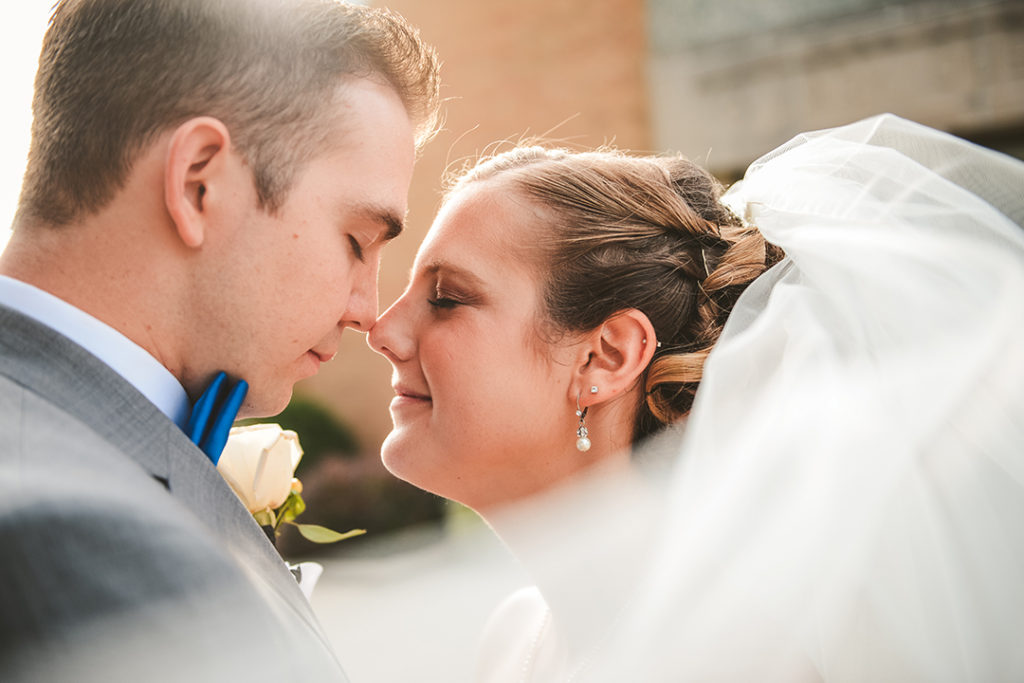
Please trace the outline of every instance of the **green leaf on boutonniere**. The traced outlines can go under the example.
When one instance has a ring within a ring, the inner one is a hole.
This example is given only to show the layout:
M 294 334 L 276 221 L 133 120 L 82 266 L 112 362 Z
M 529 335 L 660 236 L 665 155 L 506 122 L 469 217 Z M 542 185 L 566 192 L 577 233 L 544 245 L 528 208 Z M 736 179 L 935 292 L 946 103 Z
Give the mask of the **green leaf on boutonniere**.
M 252 514 L 259 525 L 264 527 L 268 526 L 272 528 L 276 529 L 278 522 L 274 512 L 270 509 L 266 509 Z
M 301 524 L 292 522 L 293 526 L 297 527 L 302 536 L 308 540 L 319 544 L 333 543 L 353 537 L 365 534 L 367 532 L 363 529 L 354 529 L 345 533 L 341 533 L 319 525 L 313 524 Z
M 285 502 L 277 511 L 277 520 L 275 528 L 279 527 L 283 523 L 293 523 L 295 518 L 306 510 L 306 504 L 299 493 L 292 491 L 289 495 Z

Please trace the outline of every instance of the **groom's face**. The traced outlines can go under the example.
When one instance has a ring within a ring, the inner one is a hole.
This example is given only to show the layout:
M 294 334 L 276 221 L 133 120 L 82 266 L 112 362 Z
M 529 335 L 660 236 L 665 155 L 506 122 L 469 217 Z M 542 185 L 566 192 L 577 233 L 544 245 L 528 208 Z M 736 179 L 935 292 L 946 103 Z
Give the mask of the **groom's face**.
M 217 354 L 209 363 L 211 370 L 219 368 L 249 381 L 250 391 L 240 416 L 275 415 L 288 404 L 295 382 L 313 375 L 336 354 L 342 332 L 347 326 L 366 332 L 376 319 L 378 266 L 384 244 L 402 229 L 415 153 L 414 132 L 403 104 L 391 88 L 363 79 L 345 85 L 344 105 L 327 145 L 317 157 L 302 166 L 281 208 L 272 216 L 256 206 L 254 188 L 237 215 L 231 243 L 226 244 L 208 302 L 212 309 L 203 316 L 213 322 L 203 341 L 207 354 Z

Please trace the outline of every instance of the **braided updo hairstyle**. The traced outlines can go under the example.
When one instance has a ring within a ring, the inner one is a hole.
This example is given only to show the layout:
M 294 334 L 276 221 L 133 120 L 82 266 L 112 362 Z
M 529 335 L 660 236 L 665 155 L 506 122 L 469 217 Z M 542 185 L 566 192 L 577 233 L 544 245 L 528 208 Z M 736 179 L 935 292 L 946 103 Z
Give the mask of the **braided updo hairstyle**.
M 501 176 L 552 220 L 538 232 L 546 321 L 562 331 L 592 331 L 614 314 L 632 307 L 645 313 L 653 326 L 660 346 L 640 379 L 645 392 L 634 423 L 634 442 L 687 415 L 702 375 L 703 365 L 743 289 L 782 256 L 780 250 L 766 243 L 757 229 L 746 225 L 719 201 L 723 188 L 709 173 L 682 157 L 636 157 L 617 151 L 575 153 L 538 147 L 519 147 L 481 161 L 451 184 L 450 194 L 472 183 Z

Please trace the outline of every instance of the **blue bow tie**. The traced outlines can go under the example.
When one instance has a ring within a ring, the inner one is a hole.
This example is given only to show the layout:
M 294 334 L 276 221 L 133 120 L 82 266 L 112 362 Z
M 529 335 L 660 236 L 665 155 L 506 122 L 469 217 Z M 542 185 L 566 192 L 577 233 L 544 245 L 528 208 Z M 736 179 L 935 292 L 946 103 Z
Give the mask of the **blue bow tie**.
M 233 424 L 249 387 L 245 380 L 240 380 L 232 387 L 226 386 L 226 373 L 219 372 L 195 404 L 185 430 L 190 439 L 206 454 L 215 466 L 218 462 Z

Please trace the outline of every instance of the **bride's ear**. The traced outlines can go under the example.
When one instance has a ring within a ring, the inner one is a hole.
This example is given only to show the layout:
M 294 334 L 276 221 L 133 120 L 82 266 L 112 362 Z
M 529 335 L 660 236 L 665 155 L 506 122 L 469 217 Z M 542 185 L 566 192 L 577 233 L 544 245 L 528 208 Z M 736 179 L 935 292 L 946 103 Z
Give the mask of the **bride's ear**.
M 648 365 L 654 355 L 656 340 L 653 326 L 645 314 L 637 309 L 627 309 L 612 316 L 588 337 L 582 350 L 588 355 L 579 368 L 578 379 L 570 388 L 572 394 L 571 399 L 575 401 L 577 396 L 582 407 L 598 404 L 620 395 L 630 390 Z

